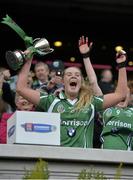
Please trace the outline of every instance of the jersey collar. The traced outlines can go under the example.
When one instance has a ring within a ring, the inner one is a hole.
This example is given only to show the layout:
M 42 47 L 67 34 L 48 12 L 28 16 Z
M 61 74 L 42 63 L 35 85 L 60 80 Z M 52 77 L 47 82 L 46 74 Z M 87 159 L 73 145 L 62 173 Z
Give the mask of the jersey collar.
M 59 96 L 59 99 L 68 99 L 64 92 L 65 91 L 61 91 L 58 96 Z M 74 99 L 79 99 L 79 96 L 76 98 Z

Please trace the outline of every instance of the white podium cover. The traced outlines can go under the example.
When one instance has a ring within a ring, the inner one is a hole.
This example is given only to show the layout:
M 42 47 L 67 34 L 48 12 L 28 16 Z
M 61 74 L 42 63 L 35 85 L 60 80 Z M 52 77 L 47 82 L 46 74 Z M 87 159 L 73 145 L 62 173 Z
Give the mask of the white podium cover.
M 18 143 L 19 144 L 31 144 L 50 145 L 60 145 L 60 114 L 58 113 L 50 113 L 42 112 L 24 111 L 17 111 L 8 119 L 7 124 L 7 143 L 10 144 Z

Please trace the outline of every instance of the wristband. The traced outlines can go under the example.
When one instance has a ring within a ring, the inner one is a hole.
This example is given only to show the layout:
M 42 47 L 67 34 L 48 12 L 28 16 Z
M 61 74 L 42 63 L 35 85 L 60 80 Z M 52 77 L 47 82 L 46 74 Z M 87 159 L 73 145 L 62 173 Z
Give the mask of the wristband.
M 125 67 L 126 67 L 126 61 L 122 62 L 117 64 L 118 69 Z
M 85 53 L 82 53 L 83 58 L 87 58 L 90 57 L 90 51 L 89 51 Z

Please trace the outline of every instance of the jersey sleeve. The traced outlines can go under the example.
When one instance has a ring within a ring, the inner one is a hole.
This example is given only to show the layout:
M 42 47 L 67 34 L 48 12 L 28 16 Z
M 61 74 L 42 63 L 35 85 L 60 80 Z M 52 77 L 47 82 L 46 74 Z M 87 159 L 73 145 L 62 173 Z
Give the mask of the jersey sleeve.
M 39 103 L 36 107 L 35 109 L 36 111 L 40 111 L 47 112 L 49 107 L 50 107 L 51 104 L 54 99 L 54 96 L 52 95 L 48 95 L 42 92 L 40 94 L 40 99 Z
M 98 113 L 99 112 L 103 111 L 103 96 L 94 96 L 93 101 L 94 107 L 95 105 L 95 109 Z

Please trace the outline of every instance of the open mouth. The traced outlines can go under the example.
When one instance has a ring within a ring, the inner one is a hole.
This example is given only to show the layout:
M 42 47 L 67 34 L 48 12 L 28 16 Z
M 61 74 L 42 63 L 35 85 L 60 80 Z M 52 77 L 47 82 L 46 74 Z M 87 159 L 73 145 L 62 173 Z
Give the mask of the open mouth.
M 72 87 L 76 87 L 77 86 L 77 82 L 70 82 L 70 86 Z

